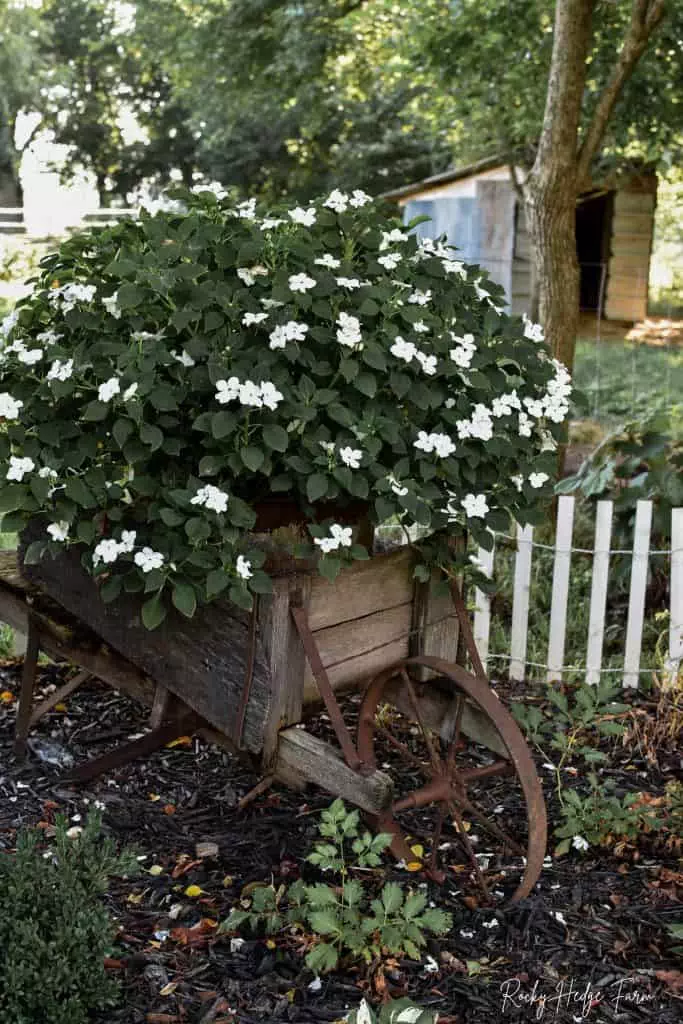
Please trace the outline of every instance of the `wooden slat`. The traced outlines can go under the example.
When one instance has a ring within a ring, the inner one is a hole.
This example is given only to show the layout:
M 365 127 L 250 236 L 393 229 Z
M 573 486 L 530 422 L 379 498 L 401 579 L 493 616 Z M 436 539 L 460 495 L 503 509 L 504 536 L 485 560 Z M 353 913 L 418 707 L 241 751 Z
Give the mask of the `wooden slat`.
M 450 592 L 446 587 L 445 592 L 439 592 L 445 584 L 444 575 L 436 569 L 430 580 L 425 583 L 419 583 L 415 581 L 409 650 L 410 656 L 430 655 L 452 663 L 457 661 L 459 634 L 459 624 Z M 415 678 L 424 681 L 433 677 L 434 672 L 421 665 L 415 672 Z
M 322 661 L 327 670 L 331 685 L 336 690 L 355 685 L 409 655 L 409 636 L 412 620 L 412 601 L 394 608 L 384 609 L 361 619 L 350 620 L 314 633 Z M 319 701 L 318 689 L 308 664 L 304 684 L 303 704 Z
M 634 687 L 638 686 L 645 601 L 648 572 L 648 561 L 652 515 L 652 502 L 648 500 L 637 501 L 630 583 L 630 591 L 625 645 L 623 687 Z
M 312 580 L 309 625 L 314 632 L 334 624 L 363 617 L 385 608 L 391 608 L 412 600 L 413 590 L 412 573 L 415 553 L 406 547 L 393 552 L 374 557 L 370 560 L 356 563 L 341 572 L 333 583 L 320 576 L 314 576 Z
M 683 508 L 672 509 L 671 533 L 670 606 L 669 649 L 667 669 L 674 679 L 678 675 L 683 657 Z
M 614 206 L 615 212 L 643 212 L 651 214 L 655 206 L 655 195 L 650 192 L 631 192 L 624 190 L 618 190 L 615 195 L 614 202 Z
M 586 682 L 594 685 L 599 683 L 602 660 L 603 643 L 608 582 L 613 504 L 610 500 L 597 502 L 596 522 L 589 621 L 586 661 Z
M 548 654 L 547 661 L 548 666 L 547 677 L 548 682 L 561 679 L 564 657 L 571 557 L 571 548 L 575 499 L 570 496 L 564 495 L 559 498 L 558 507 L 550 622 Z
M 515 564 L 510 652 L 511 657 L 509 671 L 510 679 L 523 681 L 525 676 L 531 570 L 533 545 L 533 527 L 528 525 L 523 528 L 517 525 L 517 549 Z
M 489 645 L 491 609 L 489 596 L 476 587 L 475 592 L 475 610 L 473 631 L 475 641 L 484 669 L 487 670 L 487 664 Z M 495 552 L 495 548 L 489 551 L 479 547 L 477 556 L 483 566 L 483 570 L 488 577 L 492 577 Z

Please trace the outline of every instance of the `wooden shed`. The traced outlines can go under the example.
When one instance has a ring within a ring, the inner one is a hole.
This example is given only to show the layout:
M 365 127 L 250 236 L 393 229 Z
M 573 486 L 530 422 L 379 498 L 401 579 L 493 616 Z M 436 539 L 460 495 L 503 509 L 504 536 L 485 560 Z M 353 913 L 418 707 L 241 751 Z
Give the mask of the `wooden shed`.
M 394 199 L 403 207 L 406 221 L 424 213 L 432 219 L 418 227 L 417 233 L 426 238 L 447 235 L 449 241 L 459 248 L 465 261 L 481 264 L 505 290 L 510 311 L 518 315 L 528 310 L 531 275 L 529 235 L 526 229 L 524 209 L 513 184 L 509 167 L 496 158 L 436 175 L 387 193 L 387 198 Z M 657 184 L 656 174 L 648 172 L 616 174 L 594 182 L 577 202 L 577 252 L 581 270 L 581 309 L 598 312 L 608 319 L 635 321 L 647 316 L 649 274 Z M 523 172 L 518 170 L 518 179 L 523 180 Z

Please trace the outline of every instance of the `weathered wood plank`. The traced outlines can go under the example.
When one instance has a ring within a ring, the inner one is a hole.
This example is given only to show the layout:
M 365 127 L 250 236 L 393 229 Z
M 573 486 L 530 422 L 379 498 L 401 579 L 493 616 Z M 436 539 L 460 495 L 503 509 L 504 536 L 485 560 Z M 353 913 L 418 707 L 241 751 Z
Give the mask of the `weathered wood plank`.
M 301 728 L 291 727 L 280 732 L 274 771 L 276 778 L 293 788 L 300 788 L 307 783 L 312 783 L 370 813 L 377 814 L 386 809 L 391 803 L 393 789 L 391 779 L 384 772 L 377 770 L 367 776 L 352 770 L 344 761 L 338 750 Z
M 572 541 L 574 509 L 575 502 L 572 496 L 563 495 L 559 498 L 557 518 L 557 524 L 549 632 L 549 640 L 547 661 L 548 667 L 547 682 L 561 679 L 564 659 Z
M 640 662 L 647 579 L 648 575 L 650 537 L 653 507 L 651 500 L 638 500 L 636 507 L 636 518 L 635 522 L 625 646 L 623 687 L 638 687 Z
M 525 678 L 529 607 L 530 601 L 530 585 L 533 545 L 533 526 L 528 525 L 523 528 L 517 525 L 517 550 L 515 560 L 509 672 L 510 678 L 521 682 Z
M 453 662 L 457 660 L 459 633 L 459 624 L 450 592 L 437 593 L 437 586 L 444 581 L 444 576 L 437 569 L 429 582 L 415 584 L 411 630 L 416 632 L 409 639 L 409 651 L 411 656 L 429 655 Z M 421 665 L 417 670 L 416 677 L 422 680 L 432 677 L 435 673 Z
M 595 537 L 586 661 L 586 683 L 594 685 L 600 682 L 608 583 L 613 503 L 607 500 L 597 502 Z
M 397 606 L 412 600 L 413 588 L 412 570 L 416 554 L 406 547 L 387 554 L 378 555 L 367 561 L 355 563 L 341 572 L 333 584 L 319 575 L 312 578 L 309 619 L 310 629 L 315 632 L 330 626 L 366 616 L 383 609 Z
M 475 642 L 484 670 L 487 670 L 490 631 L 491 605 L 490 596 L 476 587 L 475 592 L 475 611 L 473 633 Z M 495 548 L 489 550 L 479 547 L 477 556 L 488 579 L 492 577 L 495 554 Z
M 676 678 L 681 666 L 683 658 L 683 508 L 672 509 L 671 534 L 671 564 L 669 647 L 667 669 L 672 678 Z

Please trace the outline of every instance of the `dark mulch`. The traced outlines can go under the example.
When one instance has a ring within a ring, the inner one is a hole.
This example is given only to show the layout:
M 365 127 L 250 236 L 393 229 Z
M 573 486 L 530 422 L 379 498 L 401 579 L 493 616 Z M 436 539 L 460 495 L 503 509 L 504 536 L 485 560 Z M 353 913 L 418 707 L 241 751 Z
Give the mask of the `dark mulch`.
M 94 801 L 104 806 L 105 823 L 120 843 L 135 845 L 145 871 L 136 879 L 116 881 L 107 898 L 120 927 L 120 959 L 111 965 L 121 979 L 125 996 L 121 1007 L 99 1018 L 99 1024 L 259 1024 L 266 1021 L 322 1022 L 338 1020 L 359 1002 L 361 994 L 409 995 L 459 1024 L 496 1024 L 500 1021 L 590 1021 L 620 1024 L 673 1024 L 683 1019 L 682 977 L 665 925 L 682 919 L 680 849 L 671 836 L 645 836 L 636 846 L 552 860 L 532 896 L 517 907 L 493 911 L 465 906 L 453 880 L 430 888 L 430 897 L 454 914 L 454 929 L 445 940 L 429 943 L 433 970 L 411 961 L 391 961 L 371 979 L 361 970 L 341 970 L 323 980 L 317 991 L 294 938 L 238 943 L 214 938 L 215 922 L 224 919 L 246 885 L 254 881 L 288 882 L 298 874 L 315 838 L 317 814 L 331 799 L 320 792 L 294 793 L 276 787 L 239 814 L 235 803 L 257 780 L 238 761 L 197 741 L 169 749 L 79 789 L 60 783 L 60 770 L 40 760 L 40 754 L 70 752 L 80 761 L 139 731 L 144 713 L 130 700 L 96 684 L 70 697 L 67 710 L 52 712 L 33 734 L 33 752 L 22 765 L 11 754 L 14 706 L 0 706 L 0 849 L 12 849 L 17 827 L 51 821 L 58 809 L 72 817 L 85 814 Z M 680 767 L 680 752 L 669 751 L 657 772 L 624 750 L 611 760 L 610 772 L 627 787 L 657 794 Z M 0 668 L 0 690 L 18 691 L 18 665 Z M 196 843 L 217 843 L 217 857 L 197 858 Z M 426 883 L 391 866 L 388 874 L 412 885 Z M 57 669 L 43 670 L 42 685 L 57 681 Z M 199 886 L 200 895 L 186 895 L 188 886 Z M 154 864 L 163 872 L 148 874 Z

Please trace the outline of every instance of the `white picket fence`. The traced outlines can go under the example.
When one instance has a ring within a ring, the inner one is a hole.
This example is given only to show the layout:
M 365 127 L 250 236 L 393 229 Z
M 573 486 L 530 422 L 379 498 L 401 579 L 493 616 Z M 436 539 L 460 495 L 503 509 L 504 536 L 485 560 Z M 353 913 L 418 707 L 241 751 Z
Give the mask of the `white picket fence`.
M 520 680 L 543 673 L 548 681 L 561 680 L 564 674 L 577 668 L 565 664 L 565 644 L 568 615 L 572 614 L 569 602 L 572 555 L 592 556 L 592 574 L 588 631 L 586 639 L 584 674 L 586 682 L 596 685 L 603 672 L 621 672 L 624 687 L 636 687 L 640 676 L 663 666 L 641 665 L 646 592 L 650 556 L 663 556 L 670 561 L 670 617 L 666 671 L 670 675 L 678 674 L 683 656 L 683 507 L 672 510 L 670 550 L 651 550 L 652 501 L 642 500 L 637 503 L 632 549 L 611 549 L 613 502 L 605 500 L 597 503 L 594 545 L 592 549 L 572 547 L 575 501 L 572 496 L 561 496 L 558 502 L 555 544 L 551 546 L 534 542 L 534 527 L 517 527 L 509 653 L 490 653 L 491 599 L 480 590 L 476 591 L 474 634 L 483 662 L 507 661 L 510 678 Z M 631 556 L 628 610 L 625 634 L 623 669 L 602 667 L 610 558 L 616 555 Z M 532 563 L 534 549 L 554 549 L 552 591 L 547 656 L 545 664 L 527 661 Z M 480 549 L 478 553 L 488 576 L 495 579 L 495 548 L 491 552 Z
M 74 223 L 66 223 L 62 214 L 58 216 L 59 227 L 57 234 L 86 226 L 98 226 L 112 225 L 125 218 L 137 218 L 139 214 L 138 209 L 122 208 L 100 208 L 87 212 L 80 218 L 75 219 Z M 27 233 L 27 224 L 31 230 L 23 207 L 0 207 L 0 234 L 11 235 L 22 235 Z M 55 233 L 52 227 L 53 215 L 48 212 L 43 216 L 36 214 L 32 217 L 36 227 L 31 231 L 31 235 L 47 236 Z

